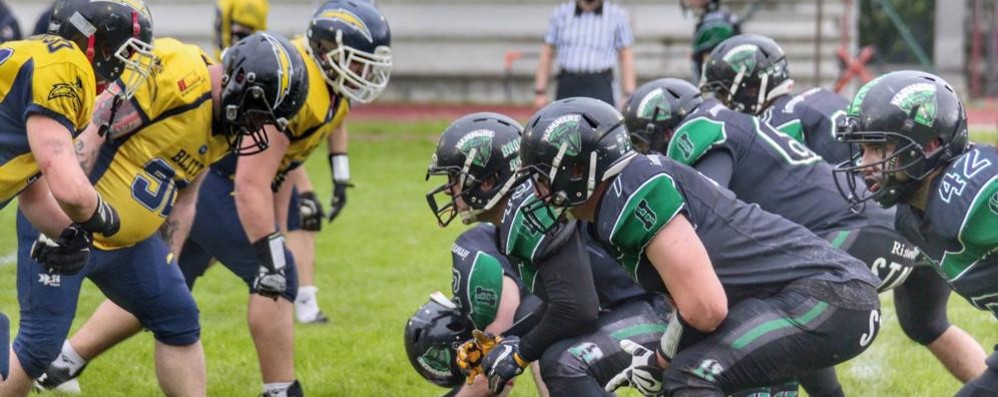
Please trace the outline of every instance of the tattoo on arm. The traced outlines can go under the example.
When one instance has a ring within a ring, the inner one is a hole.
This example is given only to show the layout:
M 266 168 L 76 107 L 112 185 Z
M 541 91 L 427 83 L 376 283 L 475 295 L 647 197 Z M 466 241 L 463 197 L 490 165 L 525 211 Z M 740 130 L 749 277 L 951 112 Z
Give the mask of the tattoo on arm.
M 175 233 L 179 228 L 179 221 L 175 220 L 168 220 L 162 224 L 159 230 L 160 235 L 170 248 L 174 245 L 172 240 Z
M 78 140 L 74 142 L 75 153 L 78 161 L 81 167 L 85 172 L 89 172 L 91 165 L 90 158 L 88 158 L 84 150 L 86 146 L 84 140 Z
M 141 116 L 131 100 L 125 100 L 119 101 L 117 109 L 113 109 L 115 99 L 115 95 L 102 95 L 97 101 L 92 121 L 95 125 L 104 126 L 110 123 L 107 127 L 111 140 L 128 134 L 134 131 L 140 127 L 142 123 Z

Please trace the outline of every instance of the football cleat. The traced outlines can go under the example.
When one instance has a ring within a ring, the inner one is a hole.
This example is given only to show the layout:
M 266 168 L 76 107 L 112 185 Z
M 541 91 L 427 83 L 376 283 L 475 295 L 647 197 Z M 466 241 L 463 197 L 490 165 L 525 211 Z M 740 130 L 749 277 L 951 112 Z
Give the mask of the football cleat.
M 328 318 L 320 309 L 313 317 L 309 318 L 305 318 L 299 317 L 297 322 L 304 324 L 326 324 L 330 322 Z
M 86 367 L 85 364 L 81 369 L 75 373 L 71 373 L 70 368 L 52 365 L 38 378 L 35 380 L 34 387 L 36 391 L 55 391 L 70 394 L 81 394 L 81 389 L 77 379 Z

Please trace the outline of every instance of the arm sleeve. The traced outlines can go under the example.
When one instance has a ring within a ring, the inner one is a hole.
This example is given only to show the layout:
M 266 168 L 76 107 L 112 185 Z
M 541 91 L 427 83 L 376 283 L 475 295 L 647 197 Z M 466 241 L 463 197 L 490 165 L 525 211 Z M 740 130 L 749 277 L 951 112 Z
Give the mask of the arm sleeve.
M 694 168 L 721 186 L 727 188 L 730 182 L 733 172 L 733 156 L 726 150 L 712 150 L 706 154 L 695 164 Z
M 580 231 L 576 230 L 570 240 L 555 253 L 548 257 L 538 265 L 538 276 L 546 292 L 547 298 L 547 306 L 538 324 L 521 338 L 520 353 L 526 361 L 536 361 L 550 345 L 560 340 L 580 335 L 588 332 L 595 327 L 598 311 L 598 298 L 596 293 L 588 256 Z

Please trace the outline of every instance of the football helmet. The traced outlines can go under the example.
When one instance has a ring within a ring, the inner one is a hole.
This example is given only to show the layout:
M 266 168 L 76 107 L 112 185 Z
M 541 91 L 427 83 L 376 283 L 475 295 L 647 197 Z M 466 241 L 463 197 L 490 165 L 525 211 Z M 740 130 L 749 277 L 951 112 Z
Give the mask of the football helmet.
M 216 52 L 216 57 L 221 58 L 220 52 L 234 43 L 253 33 L 267 29 L 267 18 L 269 11 L 269 0 L 218 0 L 216 4 L 215 26 Z
M 703 15 L 697 23 L 693 38 L 693 43 L 692 60 L 694 65 L 693 76 L 693 83 L 698 83 L 701 77 L 704 58 L 719 44 L 725 40 L 734 36 L 741 34 L 741 30 L 739 17 L 735 14 L 725 10 L 714 10 Z
M 727 39 L 714 48 L 704 66 L 700 85 L 703 91 L 712 93 L 730 108 L 743 113 L 757 114 L 763 111 L 766 104 L 778 96 L 791 93 L 793 81 L 790 77 L 787 60 L 781 47 L 769 37 L 751 34 L 743 34 Z
M 110 0 L 102 1 L 80 0 L 59 0 L 54 6 L 47 33 L 60 36 L 75 43 L 85 53 L 100 81 L 113 82 L 121 77 L 122 93 L 125 99 L 129 99 L 137 88 L 141 86 L 157 64 L 156 58 L 152 53 L 153 23 L 151 15 L 143 0 Z M 122 76 L 127 69 L 130 73 Z
M 337 93 L 355 101 L 366 103 L 373 101 L 387 86 L 392 69 L 391 34 L 388 22 L 377 7 L 372 3 L 364 1 L 346 0 L 329 0 L 319 8 L 312 18 L 306 33 L 308 41 L 307 49 L 310 55 L 320 66 L 327 82 Z
M 428 204 L 442 226 L 447 226 L 459 213 L 465 225 L 476 221 L 479 214 L 492 208 L 510 192 L 516 181 L 514 176 L 519 164 L 518 155 L 522 127 L 515 120 L 497 113 L 481 112 L 467 115 L 455 120 L 442 134 L 427 171 L 426 178 L 435 175 L 448 176 L 448 182 L 426 194 Z M 449 202 L 441 206 L 436 198 L 441 194 L 450 195 Z M 462 211 L 457 208 L 458 197 L 470 208 Z M 461 193 L 455 196 L 451 193 L 456 185 L 461 187 Z M 483 190 L 482 183 L 491 180 L 491 188 Z
M 616 175 L 626 166 L 636 153 L 632 148 L 630 138 L 621 113 L 605 102 L 590 98 L 576 97 L 555 101 L 538 111 L 526 125 L 521 143 L 520 157 L 522 164 L 520 173 L 533 179 L 540 199 L 522 208 L 528 224 L 539 231 L 550 232 L 557 223 L 541 222 L 546 217 L 557 219 L 569 208 L 583 204 L 591 197 L 598 184 Z
M 836 178 L 840 193 L 854 205 L 872 200 L 884 207 L 890 207 L 898 201 L 905 201 L 932 171 L 948 164 L 968 149 L 968 132 L 966 111 L 960 98 L 951 85 L 936 75 L 918 71 L 897 71 L 882 76 L 862 86 L 853 99 L 838 127 L 837 139 L 850 144 L 851 151 L 858 145 L 881 145 L 883 151 L 889 142 L 895 146 L 890 153 L 884 153 L 884 160 L 871 164 L 862 164 L 862 147 L 851 155 L 852 160 L 838 166 L 835 171 L 850 174 L 848 178 Z M 880 178 L 867 178 L 863 171 L 870 167 L 880 168 Z M 857 190 L 856 178 L 863 178 L 867 185 L 862 193 Z M 932 141 L 938 141 L 939 147 L 930 153 L 925 147 Z M 875 184 L 880 186 L 873 191 L 868 190 Z M 837 179 L 845 179 L 845 188 Z
M 453 301 L 449 300 L 440 292 L 434 292 L 429 301 L 421 306 L 408 320 L 404 333 L 404 341 L 406 353 L 413 368 L 425 379 L 436 385 L 444 387 L 454 387 L 462 384 L 465 378 L 456 361 L 457 349 L 462 343 L 472 338 L 472 326 L 469 320 L 460 315 L 459 309 Z
M 246 37 L 227 49 L 224 55 L 221 100 L 223 129 L 234 152 L 240 155 L 250 155 L 265 150 L 270 144 L 264 129 L 265 124 L 273 124 L 283 131 L 292 117 L 300 110 L 306 99 L 309 84 L 303 60 L 297 50 L 283 37 L 275 33 L 259 32 Z M 249 144 L 243 141 L 249 137 Z
M 700 91 L 688 81 L 672 78 L 662 78 L 647 83 L 638 88 L 625 104 L 623 112 L 627 129 L 630 133 L 631 140 L 636 150 L 642 153 L 655 152 L 664 154 L 675 128 L 702 103 L 702 97 Z

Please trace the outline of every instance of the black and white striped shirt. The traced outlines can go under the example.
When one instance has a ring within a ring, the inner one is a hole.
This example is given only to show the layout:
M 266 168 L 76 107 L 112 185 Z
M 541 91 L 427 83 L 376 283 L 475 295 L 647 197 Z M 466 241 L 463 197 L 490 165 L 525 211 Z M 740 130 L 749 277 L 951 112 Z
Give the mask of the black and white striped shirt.
M 555 47 L 559 67 L 564 71 L 576 73 L 592 73 L 614 68 L 617 63 L 617 52 L 621 49 L 632 46 L 634 39 L 627 12 L 621 6 L 605 1 L 596 11 L 582 12 L 575 1 L 570 1 L 555 8 L 549 22 L 548 30 L 544 37 L 544 42 Z

